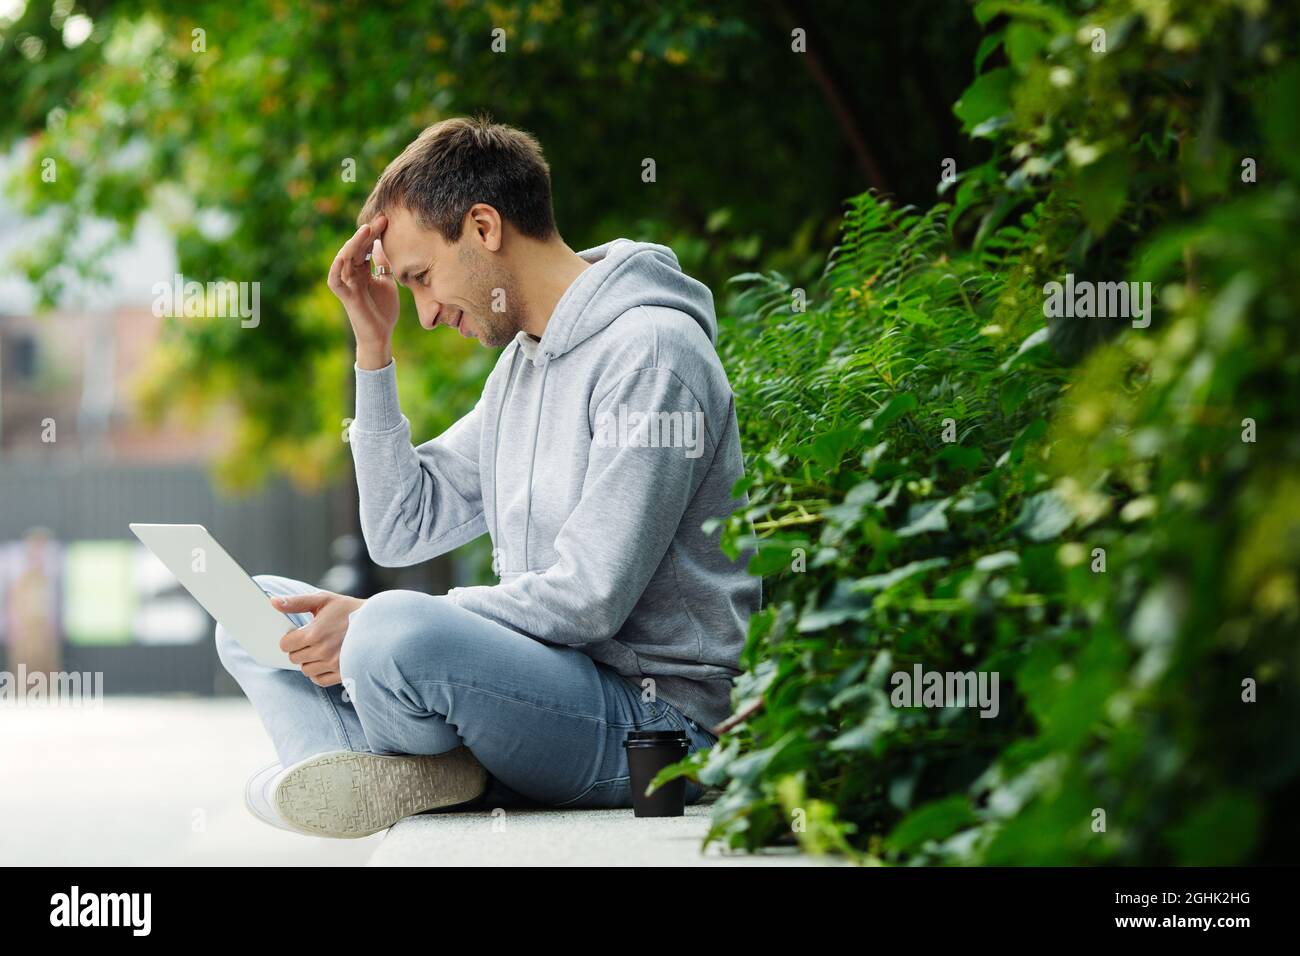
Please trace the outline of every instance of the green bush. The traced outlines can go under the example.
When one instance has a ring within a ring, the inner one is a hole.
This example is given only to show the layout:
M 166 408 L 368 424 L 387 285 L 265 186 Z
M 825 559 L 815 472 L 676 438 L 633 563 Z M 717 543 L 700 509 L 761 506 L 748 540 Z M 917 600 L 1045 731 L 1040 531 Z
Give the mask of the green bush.
M 1300 366 L 1295 317 L 1300 306 L 1300 212 L 1295 4 L 1125 1 L 1099 4 L 979 3 L 975 13 L 987 30 L 972 85 L 954 109 L 969 135 L 990 140 L 993 159 L 960 175 L 950 199 L 923 213 L 866 195 L 855 198 L 821 282 L 805 296 L 777 273 L 744 275 L 721 341 L 741 415 L 751 507 L 722 523 L 724 547 L 764 577 L 766 608 L 752 619 L 730 728 L 714 749 L 675 768 L 723 787 L 708 839 L 748 850 L 786 842 L 871 862 L 1029 864 L 1294 862 L 1300 842 L 1288 811 L 1300 787 L 1296 628 L 1300 605 Z M 1044 319 L 1045 284 L 1070 274 L 1085 280 L 1150 282 L 1156 307 L 1149 327 L 1119 319 Z M 975 707 L 895 707 L 893 673 L 923 669 L 997 673 L 1000 707 L 988 720 Z

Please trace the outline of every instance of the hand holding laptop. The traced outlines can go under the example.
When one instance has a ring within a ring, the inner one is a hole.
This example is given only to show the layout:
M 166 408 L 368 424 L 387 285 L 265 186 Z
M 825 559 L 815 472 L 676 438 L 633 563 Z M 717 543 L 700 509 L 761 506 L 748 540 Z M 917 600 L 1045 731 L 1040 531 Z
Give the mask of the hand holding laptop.
M 275 597 L 270 600 L 274 608 L 285 613 L 309 612 L 314 616 L 305 626 L 288 631 L 280 638 L 279 646 L 291 662 L 301 667 L 302 672 L 318 686 L 327 687 L 342 683 L 339 668 L 339 656 L 348 625 L 349 617 L 366 602 L 362 599 L 325 590 L 309 594 Z

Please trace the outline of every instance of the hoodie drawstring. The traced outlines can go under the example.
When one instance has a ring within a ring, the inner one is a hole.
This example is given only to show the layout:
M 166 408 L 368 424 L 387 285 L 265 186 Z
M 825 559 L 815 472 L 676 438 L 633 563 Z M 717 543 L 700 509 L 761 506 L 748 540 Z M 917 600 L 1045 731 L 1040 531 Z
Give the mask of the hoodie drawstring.
M 503 390 L 502 398 L 498 410 L 493 446 L 491 475 L 493 488 L 493 522 L 492 539 L 494 552 L 501 547 L 499 532 L 499 516 L 497 476 L 497 458 L 499 454 L 499 444 L 501 427 L 507 402 L 514 386 L 515 369 L 519 353 L 517 349 L 513 356 L 507 379 L 507 386 Z M 502 575 L 501 557 L 494 553 L 493 558 L 494 570 L 500 579 Z
M 544 402 L 548 372 L 550 367 L 550 354 L 546 352 L 546 360 L 543 365 L 543 372 L 533 425 L 533 438 L 527 482 L 525 489 L 525 518 L 523 554 L 523 571 L 530 570 L 528 558 L 529 529 L 531 513 L 531 493 L 536 455 L 539 442 L 540 416 Z
M 547 378 L 552 354 L 548 352 L 545 356 L 539 394 L 534 415 L 529 469 L 525 491 L 525 520 L 523 542 L 523 570 L 528 571 L 528 544 L 531 513 L 531 492 L 539 439 L 540 419 L 545 396 Z M 512 358 L 507 382 L 498 411 L 492 458 L 493 512 L 493 539 L 494 549 L 500 547 L 497 469 L 497 461 L 501 427 L 507 403 L 514 389 L 515 373 L 519 352 L 518 348 Z M 503 569 L 498 569 L 498 577 L 502 577 Z

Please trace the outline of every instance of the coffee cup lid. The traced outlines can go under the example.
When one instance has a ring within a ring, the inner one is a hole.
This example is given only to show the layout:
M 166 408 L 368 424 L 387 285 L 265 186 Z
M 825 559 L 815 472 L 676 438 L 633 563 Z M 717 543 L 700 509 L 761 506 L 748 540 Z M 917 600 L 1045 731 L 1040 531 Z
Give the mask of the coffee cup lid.
M 643 746 L 664 743 L 674 743 L 685 741 L 689 743 L 689 739 L 684 731 L 676 730 L 668 730 L 666 731 L 633 731 L 628 733 L 624 742 L 624 746 Z

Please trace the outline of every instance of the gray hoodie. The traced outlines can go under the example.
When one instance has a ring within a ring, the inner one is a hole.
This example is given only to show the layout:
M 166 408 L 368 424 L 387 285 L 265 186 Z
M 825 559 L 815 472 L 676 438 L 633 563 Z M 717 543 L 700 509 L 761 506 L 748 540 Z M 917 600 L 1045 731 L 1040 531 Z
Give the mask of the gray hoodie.
M 653 678 L 655 693 L 706 727 L 725 721 L 749 616 L 760 607 L 760 581 L 745 572 L 746 552 L 734 563 L 721 552 L 717 532 L 706 534 L 701 525 L 748 503 L 730 492 L 744 473 L 733 394 L 715 350 L 716 322 L 710 289 L 682 272 L 673 251 L 662 245 L 618 239 L 578 254 L 591 263 L 562 295 L 539 342 L 522 332 L 503 350 L 474 409 L 438 437 L 412 448 L 409 422 L 398 407 L 395 362 L 380 370 L 356 370 L 356 412 L 349 434 L 359 491 L 361 525 L 370 554 L 380 566 L 406 566 L 434 557 L 488 532 L 492 539 L 496 585 L 453 588 L 446 597 L 464 608 L 548 644 L 574 646 L 641 687 L 643 678 Z

